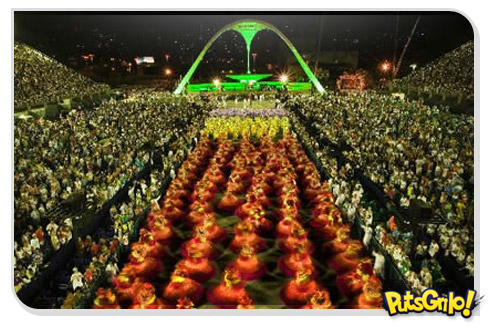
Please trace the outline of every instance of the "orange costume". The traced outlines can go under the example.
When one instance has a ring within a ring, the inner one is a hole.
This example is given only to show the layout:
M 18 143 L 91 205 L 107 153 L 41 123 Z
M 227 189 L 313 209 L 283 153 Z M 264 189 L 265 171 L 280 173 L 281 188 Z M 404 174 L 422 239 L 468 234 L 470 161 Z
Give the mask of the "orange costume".
M 266 270 L 266 266 L 258 257 L 254 252 L 253 249 L 247 246 L 244 246 L 241 251 L 239 256 L 236 260 L 232 262 L 231 266 L 239 273 L 241 278 L 245 281 L 252 281 L 261 278 L 265 274 Z
M 307 304 L 313 296 L 317 290 L 322 288 L 312 279 L 311 275 L 312 275 L 311 271 L 307 270 L 305 271 L 301 271 L 296 274 L 296 278 L 290 281 L 285 285 L 281 291 L 281 298 L 284 303 L 288 306 L 294 308 L 299 308 Z
M 380 281 L 375 277 L 364 284 L 362 291 L 359 295 L 352 299 L 349 307 L 353 308 L 362 309 L 379 309 L 383 308 L 382 286 Z
M 112 290 L 113 289 L 107 289 L 99 288 L 97 291 L 97 295 L 94 301 L 94 303 L 92 307 L 94 309 L 120 309 L 120 306 L 118 304 L 116 296 Z
M 254 232 L 254 229 L 252 224 L 248 222 L 239 222 L 235 227 L 235 236 L 231 243 L 230 243 L 229 247 L 233 252 L 238 253 L 241 251 L 244 246 L 249 246 L 255 251 L 260 251 L 264 249 L 266 244 L 264 240 Z
M 201 284 L 187 277 L 182 273 L 174 272 L 169 283 L 164 290 L 163 295 L 164 298 L 172 302 L 177 303 L 180 299 L 185 298 L 189 300 L 194 303 L 197 303 L 202 297 L 204 292 L 204 288 Z
M 146 244 L 137 243 L 132 245 L 132 250 L 129 257 L 130 262 L 125 265 L 122 271 L 125 272 L 134 278 L 137 277 L 142 277 L 148 280 L 151 280 L 158 276 L 163 268 L 162 262 L 161 261 L 147 255 L 148 250 Z
M 330 300 L 330 296 L 328 291 L 324 289 L 317 289 L 313 294 L 307 303 L 307 304 L 301 307 L 303 309 L 335 309 L 335 306 L 332 305 Z
M 372 267 L 371 260 L 367 259 L 363 259 L 357 266 L 351 270 L 347 272 L 337 276 L 336 281 L 337 286 L 342 294 L 348 297 L 352 297 L 361 293 L 363 289 L 364 284 L 371 280 L 374 281 L 380 281 L 376 276 Z
M 215 268 L 211 262 L 205 257 L 190 257 L 182 260 L 178 263 L 176 267 L 176 271 L 185 273 L 190 278 L 198 282 L 202 283 L 206 282 L 210 279 L 215 275 Z
M 233 309 L 246 302 L 250 304 L 251 299 L 245 289 L 245 283 L 241 280 L 240 275 L 236 270 L 229 267 L 225 271 L 223 278 L 220 284 L 209 290 L 207 297 L 211 303 L 220 308 Z
M 133 305 L 131 305 L 130 309 L 168 309 L 172 307 L 167 304 L 161 299 L 156 297 L 155 292 L 155 288 L 149 283 L 142 283 L 136 290 L 135 295 L 133 298 Z

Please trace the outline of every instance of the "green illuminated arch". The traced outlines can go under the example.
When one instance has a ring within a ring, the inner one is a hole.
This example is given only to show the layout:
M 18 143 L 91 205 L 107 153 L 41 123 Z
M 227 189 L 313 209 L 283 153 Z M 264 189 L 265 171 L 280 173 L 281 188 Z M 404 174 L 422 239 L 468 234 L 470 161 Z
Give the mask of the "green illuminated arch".
M 180 94 L 187 84 L 210 47 L 223 33 L 233 30 L 239 33 L 244 39 L 246 43 L 247 53 L 247 73 L 250 73 L 250 45 L 255 36 L 259 31 L 267 29 L 272 31 L 278 35 L 287 45 L 290 49 L 305 73 L 318 91 L 322 94 L 325 90 L 308 66 L 292 43 L 290 41 L 281 31 L 269 23 L 257 20 L 241 20 L 229 24 L 220 29 L 207 43 L 194 62 L 174 92 L 174 94 Z

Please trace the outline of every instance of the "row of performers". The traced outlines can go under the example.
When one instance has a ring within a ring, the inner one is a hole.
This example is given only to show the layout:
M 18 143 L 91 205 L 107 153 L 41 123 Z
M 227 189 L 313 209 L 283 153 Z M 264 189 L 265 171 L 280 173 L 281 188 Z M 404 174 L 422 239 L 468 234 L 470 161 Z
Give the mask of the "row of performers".
M 361 243 L 349 237 L 349 226 L 342 224 L 340 213 L 333 203 L 333 196 L 327 184 L 322 184 L 317 170 L 295 138 L 288 136 L 276 143 L 266 137 L 261 138 L 257 147 L 244 137 L 237 148 L 230 140 L 220 139 L 213 149 L 213 142 L 202 138 L 193 152 L 184 163 L 166 193 L 161 205 L 152 207 L 146 227 L 141 230 L 139 241 L 132 245 L 129 262 L 113 280 L 113 288 L 99 290 L 92 308 L 119 308 L 124 305 L 133 308 L 194 308 L 205 296 L 204 284 L 217 274 L 213 261 L 219 254 L 216 245 L 226 241 L 227 231 L 215 222 L 214 201 L 221 187 L 226 186 L 223 197 L 216 206 L 221 210 L 234 212 L 239 220 L 235 227 L 235 235 L 228 247 L 239 256 L 224 270 L 220 284 L 207 290 L 206 300 L 219 308 L 253 308 L 253 301 L 246 290 L 246 282 L 258 280 L 266 274 L 266 267 L 256 254 L 267 248 L 261 233 L 273 231 L 284 254 L 278 261 L 279 269 L 292 279 L 281 289 L 281 300 L 290 308 L 333 308 L 328 290 L 316 281 L 318 274 L 311 257 L 314 247 L 300 221 L 301 198 L 306 201 L 313 215 L 310 225 L 314 234 L 325 239 L 323 247 L 328 265 L 337 272 L 336 284 L 343 295 L 349 298 L 348 308 L 380 308 L 382 284 L 374 272 L 370 258 L 364 258 Z M 171 224 L 182 221 L 193 230 L 193 237 L 181 245 L 182 260 L 177 263 L 169 283 L 158 292 L 151 283 L 161 272 L 165 250 L 175 237 Z M 266 217 L 266 211 L 272 208 L 271 196 L 276 196 L 274 218 L 278 220 L 275 224 Z

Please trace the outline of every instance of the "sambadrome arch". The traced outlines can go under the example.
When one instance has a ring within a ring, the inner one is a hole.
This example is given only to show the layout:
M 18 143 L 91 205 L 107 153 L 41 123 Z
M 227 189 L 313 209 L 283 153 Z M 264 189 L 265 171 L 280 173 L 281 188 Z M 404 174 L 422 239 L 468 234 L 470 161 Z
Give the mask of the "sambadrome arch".
M 200 63 L 210 47 L 223 33 L 230 31 L 237 31 L 244 39 L 246 44 L 247 54 L 247 73 L 250 73 L 250 47 L 253 39 L 258 32 L 264 30 L 270 30 L 277 34 L 287 45 L 290 49 L 303 70 L 309 79 L 320 93 L 326 92 L 325 90 L 289 39 L 279 30 L 274 26 L 266 22 L 258 20 L 240 20 L 229 24 L 220 29 L 207 43 L 184 77 L 173 94 L 180 94 L 188 83 Z

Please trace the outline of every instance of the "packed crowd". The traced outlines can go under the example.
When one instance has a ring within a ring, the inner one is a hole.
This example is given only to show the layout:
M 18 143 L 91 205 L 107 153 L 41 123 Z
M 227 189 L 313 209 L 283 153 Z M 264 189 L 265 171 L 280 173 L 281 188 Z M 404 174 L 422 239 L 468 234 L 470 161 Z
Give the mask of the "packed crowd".
M 77 244 L 76 258 L 68 265 L 67 294 L 63 306 L 71 309 L 91 298 L 102 280 L 114 278 L 121 264 L 121 253 L 127 254 L 133 241 L 146 238 L 139 231 L 141 220 L 160 197 L 163 178 L 176 176 L 175 165 L 184 161 L 200 135 L 237 139 L 244 136 L 281 135 L 292 127 L 328 177 L 328 186 L 345 222 L 362 229 L 362 243 L 373 256 L 375 273 L 384 279 L 386 258 L 390 258 L 409 287 L 417 294 L 427 288 L 446 285 L 439 257 L 451 258 L 471 278 L 474 271 L 474 195 L 474 117 L 452 114 L 444 110 L 373 93 L 342 96 L 328 94 L 321 97 L 304 95 L 288 96 L 281 102 L 276 95 L 220 96 L 175 96 L 167 92 L 158 92 L 142 89 L 126 93 L 124 100 L 108 100 L 95 110 L 73 110 L 64 118 L 54 121 L 39 119 L 16 120 L 14 128 L 14 208 L 15 212 L 14 279 L 16 292 L 29 285 L 49 262 L 51 256 L 75 237 Z M 24 107 L 76 96 L 98 93 L 106 89 L 25 45 L 16 43 L 14 47 L 15 107 Z M 394 84 L 398 88 L 420 88 L 432 94 L 473 98 L 473 43 L 469 42 Z M 53 215 L 60 205 L 81 197 L 86 207 L 99 210 L 129 182 L 128 196 L 111 206 L 109 220 L 92 236 L 77 237 L 74 228 L 83 217 L 58 217 Z M 409 229 L 402 227 L 399 220 L 374 202 L 357 176 L 357 170 L 378 186 L 396 209 L 408 209 L 417 201 L 433 209 L 433 218 L 427 219 Z M 144 178 L 134 178 L 149 165 L 152 171 Z M 339 162 L 338 151 L 344 159 Z
M 424 66 L 403 78 L 395 81 L 393 88 L 401 91 L 416 90 L 426 93 L 443 97 L 457 97 L 463 99 L 473 100 L 474 94 L 474 42 L 470 41 L 430 63 Z
M 131 242 L 138 238 L 138 229 L 148 210 L 151 203 L 160 197 L 162 183 L 165 176 L 170 174 L 168 170 L 153 169 L 149 177 L 149 181 L 142 179 L 133 183 L 128 193 L 128 198 L 118 205 L 113 205 L 110 210 L 110 220 L 107 230 L 98 230 L 94 239 L 89 235 L 83 239 L 79 237 L 77 241 L 77 249 L 75 261 L 69 279 L 66 296 L 61 307 L 67 309 L 81 307 L 92 298 L 96 287 L 119 272 L 119 265 L 121 260 L 127 252 Z
M 85 264 L 80 262 L 75 264 L 69 279 L 70 284 L 67 290 L 67 295 L 61 308 L 72 308 L 83 307 L 87 301 L 93 298 L 95 288 L 103 284 L 105 280 L 110 281 L 119 271 L 119 265 L 129 250 L 130 244 L 136 240 L 145 233 L 145 229 L 139 230 L 148 211 L 156 205 L 162 191 L 162 184 L 166 178 L 173 179 L 176 175 L 176 166 L 184 161 L 192 145 L 196 143 L 199 135 L 202 122 L 196 121 L 188 126 L 180 139 L 176 140 L 167 154 L 162 160 L 162 164 L 157 164 L 147 179 L 135 180 L 129 188 L 127 199 L 117 205 L 113 205 L 110 210 L 110 223 L 107 231 L 102 231 L 105 235 L 99 233 L 99 239 L 93 240 L 89 235 L 83 240 L 79 237 L 77 249 L 78 256 L 77 260 L 85 260 Z M 175 150 L 183 150 L 184 152 L 172 152 Z
M 205 112 L 202 107 L 186 102 L 175 105 L 156 97 L 147 99 L 136 98 L 129 101 L 108 101 L 95 111 L 72 111 L 66 118 L 55 121 L 39 120 L 16 120 L 14 131 L 15 167 L 14 181 L 16 233 L 18 250 L 32 250 L 29 239 L 34 233 L 33 228 L 40 227 L 49 239 L 49 252 L 55 251 L 71 239 L 72 225 L 68 226 L 63 224 L 66 219 L 53 219 L 49 216 L 60 204 L 75 195 L 82 195 L 97 209 L 114 196 L 123 186 L 149 163 L 153 161 L 155 151 L 170 143 L 170 150 L 164 150 L 164 165 L 166 169 L 178 159 L 182 160 L 187 150 L 185 146 L 189 141 L 189 137 L 183 135 L 193 128 L 193 137 L 200 129 L 196 126 L 202 122 Z M 20 253 L 16 268 L 19 278 L 33 277 L 37 270 L 33 265 L 40 265 L 45 254 L 42 246 L 34 252 L 36 262 L 32 262 L 32 256 L 26 253 Z
M 473 182 L 474 178 L 473 167 L 473 117 L 455 115 L 416 103 L 373 94 L 362 96 L 340 96 L 331 95 L 323 98 L 295 97 L 288 101 L 289 106 L 299 110 L 309 123 L 320 132 L 318 139 L 327 138 L 351 161 L 340 172 L 352 172 L 357 165 L 374 183 L 381 187 L 388 198 L 401 208 L 406 208 L 416 199 L 428 204 L 443 223 L 421 225 L 425 234 L 425 240 L 421 242 L 409 239 L 413 232 L 398 230 L 395 218 L 384 225 L 371 221 L 371 210 L 367 217 L 362 209 L 357 211 L 371 227 L 371 234 L 376 236 L 399 265 L 403 273 L 411 270 L 413 259 L 424 260 L 423 266 L 439 269 L 434 257 L 440 249 L 445 256 L 452 256 L 461 268 L 466 268 L 469 276 L 473 276 Z M 415 276 L 408 272 L 408 280 L 416 282 Z M 392 241 L 390 234 L 397 239 Z M 339 199 L 345 200 L 341 193 Z
M 309 149 L 313 151 L 318 162 L 318 166 L 323 167 L 328 175 L 328 181 L 335 198 L 335 203 L 342 212 L 343 219 L 354 226 L 357 221 L 362 229 L 362 242 L 366 249 L 370 251 L 375 260 L 374 266 L 376 271 L 381 277 L 385 279 L 386 259 L 388 255 L 403 277 L 402 279 L 413 292 L 420 293 L 427 288 L 440 288 L 446 284 L 446 280 L 442 274 L 440 264 L 435 257 L 439 249 L 438 245 L 434 240 L 422 253 L 414 252 L 416 243 L 412 232 L 400 232 L 392 226 L 394 220 L 386 215 L 373 200 L 368 197 L 361 183 L 353 174 L 353 169 L 350 163 L 341 165 L 329 148 L 322 147 L 315 138 L 311 136 L 299 122 L 295 122 L 296 131 Z M 373 238 L 379 242 L 380 248 L 373 244 Z
M 108 85 L 99 84 L 80 74 L 42 53 L 24 44 L 15 42 L 14 47 L 14 104 L 15 108 L 25 108 L 31 106 L 42 105 L 48 102 L 53 102 L 57 103 L 64 98 L 82 97 L 99 93 L 107 92 L 109 89 Z
M 72 218 L 67 218 L 58 223 L 51 221 L 44 227 L 39 225 L 34 231 L 33 225 L 28 225 L 26 230 L 22 233 L 20 241 L 14 241 L 14 286 L 16 293 L 23 287 L 30 284 L 36 276 L 41 272 L 43 268 L 47 267 L 49 258 L 65 244 L 72 239 L 73 223 Z

